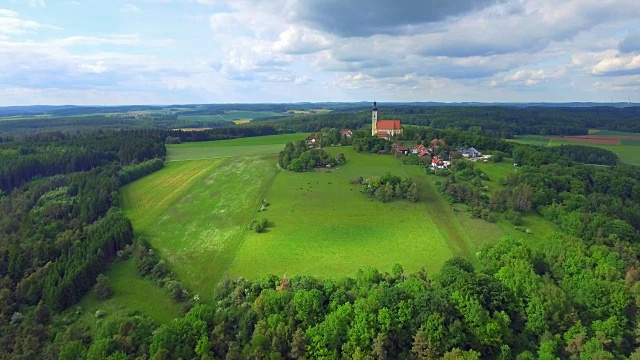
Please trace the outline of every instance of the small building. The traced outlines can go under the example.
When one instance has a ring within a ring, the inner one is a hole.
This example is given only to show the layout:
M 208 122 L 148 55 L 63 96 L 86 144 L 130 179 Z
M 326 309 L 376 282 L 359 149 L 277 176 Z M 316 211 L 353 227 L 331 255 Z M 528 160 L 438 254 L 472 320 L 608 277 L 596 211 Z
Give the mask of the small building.
M 306 142 L 308 145 L 312 145 L 316 143 L 317 139 L 313 136 L 311 135 L 306 138 Z
M 415 145 L 411 150 L 411 151 L 413 154 L 417 154 L 418 157 L 422 157 L 426 155 L 429 155 L 429 149 L 423 145 Z
M 341 135 L 348 138 L 351 138 L 353 134 L 352 130 L 348 129 L 341 129 L 340 132 Z
M 444 161 L 438 157 L 434 157 L 432 158 L 431 167 L 434 169 L 444 169 L 448 167 L 450 163 L 451 162 L 445 161 Z
M 468 158 L 476 158 L 482 156 L 482 153 L 476 150 L 475 148 L 471 147 L 467 149 L 463 149 L 461 152 L 463 157 Z

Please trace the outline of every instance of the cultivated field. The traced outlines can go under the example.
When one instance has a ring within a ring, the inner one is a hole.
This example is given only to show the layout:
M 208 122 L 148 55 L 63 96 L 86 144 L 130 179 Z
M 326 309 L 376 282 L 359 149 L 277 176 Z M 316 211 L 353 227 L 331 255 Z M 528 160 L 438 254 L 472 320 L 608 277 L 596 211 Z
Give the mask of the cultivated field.
M 290 116 L 285 113 L 280 113 L 268 111 L 230 111 L 222 114 L 210 115 L 179 115 L 178 120 L 202 121 L 223 120 L 236 122 L 237 121 L 243 122 L 241 121 L 247 122 L 254 119 L 267 117 Z

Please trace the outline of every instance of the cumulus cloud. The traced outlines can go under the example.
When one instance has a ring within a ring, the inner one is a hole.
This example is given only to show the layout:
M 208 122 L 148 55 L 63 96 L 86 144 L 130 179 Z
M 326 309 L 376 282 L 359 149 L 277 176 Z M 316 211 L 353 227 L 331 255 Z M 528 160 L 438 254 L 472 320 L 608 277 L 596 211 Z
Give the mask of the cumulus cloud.
M 594 75 L 633 75 L 640 74 L 640 55 L 623 55 L 622 54 L 615 56 L 606 58 L 601 61 L 594 67 L 592 71 Z
M 295 26 L 291 26 L 279 35 L 279 40 L 274 44 L 273 49 L 276 51 L 288 54 L 308 54 L 317 52 L 329 48 L 331 44 L 329 40 L 321 33 L 303 27 Z
M 37 22 L 21 18 L 17 12 L 6 9 L 0 9 L 0 37 L 20 35 L 37 31 L 44 28 L 56 28 L 49 25 L 45 25 Z

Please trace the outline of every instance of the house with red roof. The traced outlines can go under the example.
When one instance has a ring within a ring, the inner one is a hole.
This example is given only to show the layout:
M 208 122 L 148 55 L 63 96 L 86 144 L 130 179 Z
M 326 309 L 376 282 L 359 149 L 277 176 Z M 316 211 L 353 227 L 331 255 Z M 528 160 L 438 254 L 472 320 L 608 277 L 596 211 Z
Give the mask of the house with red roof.
M 389 139 L 396 136 L 402 134 L 403 130 L 400 120 L 378 120 L 378 111 L 377 104 L 374 100 L 372 111 L 372 136 L 376 136 L 382 138 Z

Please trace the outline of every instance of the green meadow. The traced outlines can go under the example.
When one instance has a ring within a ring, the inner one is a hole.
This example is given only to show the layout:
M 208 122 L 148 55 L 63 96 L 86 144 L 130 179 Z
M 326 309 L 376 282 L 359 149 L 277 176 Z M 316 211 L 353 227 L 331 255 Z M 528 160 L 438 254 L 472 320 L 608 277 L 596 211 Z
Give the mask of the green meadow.
M 131 219 L 137 236 L 144 236 L 188 289 L 206 299 L 210 298 L 215 285 L 221 280 L 239 245 L 255 212 L 276 171 L 274 156 L 175 162 L 170 162 L 166 168 L 127 186 L 122 190 L 122 203 L 126 213 Z M 173 181 L 177 178 L 191 179 L 181 187 L 182 181 Z M 163 202 L 164 197 L 171 199 Z
M 179 161 L 209 159 L 228 157 L 236 157 L 266 154 L 275 154 L 279 153 L 287 142 L 300 140 L 305 138 L 307 134 L 301 133 L 289 134 L 243 138 L 227 140 L 188 143 L 167 145 L 169 161 Z
M 257 220 L 266 217 L 275 225 L 265 233 L 248 232 L 229 270 L 229 274 L 253 278 L 270 273 L 281 275 L 307 274 L 332 277 L 352 274 L 359 269 L 369 267 L 387 270 L 395 263 L 401 263 L 406 270 L 415 271 L 424 266 L 429 272 L 434 272 L 451 256 L 458 253 L 458 249 L 452 249 L 444 232 L 434 221 L 425 202 L 412 203 L 405 201 L 382 203 L 361 193 L 359 185 L 350 184 L 350 180 L 359 176 L 367 177 L 381 175 L 388 171 L 403 176 L 424 177 L 423 173 L 417 173 L 402 165 L 394 157 L 368 154 L 358 154 L 348 147 L 329 149 L 334 153 L 343 152 L 348 160 L 347 164 L 336 169 L 301 173 L 283 171 L 279 172 L 265 197 L 270 204 L 265 211 L 256 214 Z

